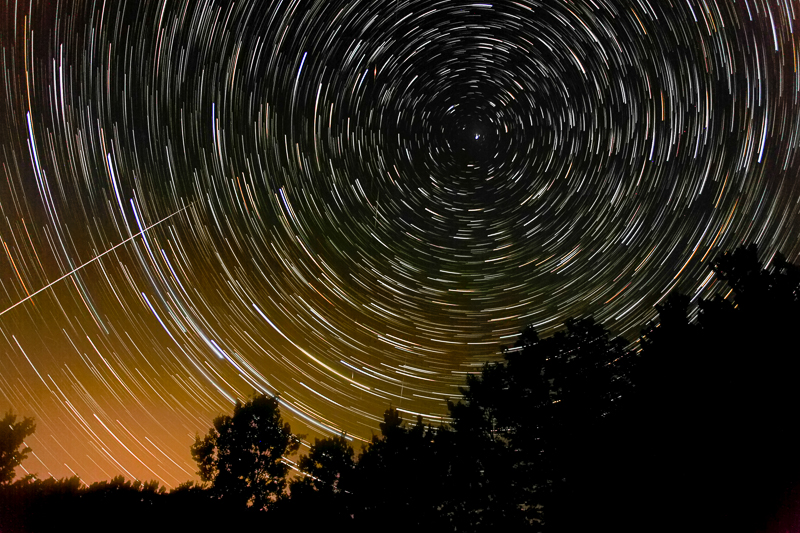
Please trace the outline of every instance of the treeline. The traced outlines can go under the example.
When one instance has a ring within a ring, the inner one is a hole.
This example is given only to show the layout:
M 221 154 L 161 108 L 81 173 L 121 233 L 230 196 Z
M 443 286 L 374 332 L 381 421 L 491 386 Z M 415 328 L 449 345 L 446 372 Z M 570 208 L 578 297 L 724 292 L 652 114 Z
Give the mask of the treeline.
M 485 365 L 479 375 L 469 376 L 460 402 L 449 405 L 451 425 L 434 427 L 402 419 L 397 409 L 388 408 L 378 435 L 356 455 L 345 435 L 318 440 L 296 463 L 302 474 L 291 475 L 286 459 L 298 451 L 300 440 L 281 418 L 278 399 L 258 395 L 214 420 L 209 432 L 191 447 L 201 483 L 187 483 L 167 493 L 154 482 L 145 484 L 117 479 L 82 488 L 78 479 L 14 481 L 0 477 L 0 531 L 51 531 L 64 527 L 94 530 L 257 528 L 271 527 L 440 531 L 747 531 L 800 531 L 800 434 L 798 427 L 800 352 L 795 328 L 800 327 L 800 270 L 778 254 L 762 265 L 753 244 L 719 256 L 711 268 L 732 290 L 727 296 L 692 303 L 687 296 L 673 293 L 657 306 L 658 320 L 645 326 L 637 343 L 614 337 L 590 318 L 569 320 L 562 331 L 542 340 L 531 327 L 522 332 L 515 346 L 504 350 L 504 362 Z M 5 438 L 0 427 L 0 447 L 18 453 L 13 457 L 0 449 L 0 464 L 23 460 L 22 439 Z M 11 419 L 9 426 L 17 435 L 33 429 Z

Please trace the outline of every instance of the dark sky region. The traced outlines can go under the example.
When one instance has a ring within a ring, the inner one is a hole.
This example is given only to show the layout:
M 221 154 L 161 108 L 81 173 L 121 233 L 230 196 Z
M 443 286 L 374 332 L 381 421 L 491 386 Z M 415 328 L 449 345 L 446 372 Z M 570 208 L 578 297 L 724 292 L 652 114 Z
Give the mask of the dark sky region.
M 590 313 L 615 332 L 634 339 L 660 299 L 676 287 L 696 299 L 722 290 L 708 265 L 719 252 L 756 241 L 766 259 L 779 250 L 796 262 L 800 254 L 798 207 L 800 200 L 800 75 L 798 68 L 800 5 L 794 0 L 603 0 L 491 2 L 423 1 L 0 0 L 0 164 L 0 280 L 0 408 L 37 418 L 26 469 L 43 477 L 79 474 L 87 483 L 119 474 L 174 486 L 195 476 L 188 446 L 236 401 L 256 391 L 280 394 L 283 412 L 296 431 L 316 436 L 346 431 L 356 445 L 377 430 L 377 421 L 388 404 L 437 424 L 465 377 L 531 323 L 546 335 L 569 317 Z

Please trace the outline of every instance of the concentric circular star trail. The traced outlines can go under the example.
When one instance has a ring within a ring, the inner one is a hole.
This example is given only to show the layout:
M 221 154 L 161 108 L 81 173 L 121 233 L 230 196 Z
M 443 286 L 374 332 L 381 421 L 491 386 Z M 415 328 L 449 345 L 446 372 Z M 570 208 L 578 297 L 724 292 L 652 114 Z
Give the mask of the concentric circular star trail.
M 492 357 L 530 323 L 546 335 L 570 317 L 591 314 L 610 329 L 633 340 L 659 300 L 676 288 L 698 299 L 722 290 L 708 268 L 711 258 L 742 243 L 757 242 L 765 258 L 780 250 L 795 262 L 800 252 L 798 206 L 800 199 L 800 74 L 798 70 L 798 3 L 793 0 L 599 0 L 468 3 L 453 1 L 82 1 L 0 0 L 2 83 L 0 103 L 0 237 L 2 244 L 0 308 L 7 309 L 64 276 L 61 281 L 0 316 L 0 405 L 38 420 L 27 469 L 43 477 L 79 474 L 86 482 L 122 475 L 175 485 L 195 475 L 188 447 L 231 402 L 257 391 L 281 395 L 283 411 L 295 431 L 368 438 L 388 404 L 438 422 L 467 374 Z

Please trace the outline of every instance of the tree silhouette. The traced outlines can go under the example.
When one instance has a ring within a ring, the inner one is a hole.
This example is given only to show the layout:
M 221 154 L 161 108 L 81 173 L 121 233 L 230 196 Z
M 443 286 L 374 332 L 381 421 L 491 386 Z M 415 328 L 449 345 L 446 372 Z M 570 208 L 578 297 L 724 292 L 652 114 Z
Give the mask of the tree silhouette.
M 377 435 L 364 447 L 357 461 L 345 435 L 317 439 L 297 464 L 303 475 L 288 482 L 284 458 L 300 445 L 280 416 L 278 399 L 260 395 L 235 405 L 232 416 L 218 416 L 204 439 L 198 436 L 191 450 L 204 485 L 185 484 L 167 494 L 156 484 L 118 478 L 81 488 L 79 479 L 39 481 L 31 476 L 12 484 L 13 466 L 0 471 L 0 531 L 52 531 L 65 519 L 70 522 L 89 515 L 119 530 L 140 531 L 145 524 L 163 524 L 165 529 L 223 529 L 233 517 L 241 529 L 295 527 L 300 515 L 306 528 L 416 530 L 429 531 L 570 531 L 663 532 L 699 530 L 754 532 L 768 530 L 768 519 L 800 501 L 800 435 L 796 421 L 800 398 L 796 392 L 800 366 L 794 331 L 800 321 L 800 270 L 779 254 L 762 263 L 753 244 L 718 256 L 711 266 L 723 289 L 718 297 L 693 303 L 688 296 L 672 292 L 657 305 L 658 318 L 644 328 L 637 345 L 614 337 L 591 318 L 571 319 L 553 336 L 541 339 L 533 327 L 526 328 L 501 362 L 486 364 L 479 373 L 468 376 L 459 403 L 449 403 L 451 421 L 434 429 L 420 417 L 408 424 L 401 409 L 387 408 Z M 18 465 L 28 450 L 19 448 L 35 426 L 8 414 L 0 427 L 0 459 L 7 465 Z M 800 513 L 784 512 L 771 531 L 800 531 Z
M 481 523 L 483 529 L 509 528 L 513 530 L 551 528 L 559 513 L 557 502 L 570 503 L 572 479 L 580 473 L 578 465 L 586 465 L 587 442 L 596 442 L 597 428 L 616 408 L 620 398 L 630 387 L 623 365 L 631 355 L 626 350 L 627 341 L 612 338 L 607 330 L 590 318 L 567 320 L 565 329 L 548 338 L 541 339 L 531 327 L 523 331 L 515 346 L 504 351 L 505 362 L 485 365 L 479 375 L 468 377 L 461 402 L 449 405 L 457 445 L 452 450 L 462 467 L 452 470 L 451 476 L 461 478 L 454 488 L 473 485 L 476 489 L 462 494 L 464 515 L 474 514 L 469 523 Z
M 32 434 L 35 429 L 34 419 L 25 417 L 21 421 L 16 422 L 17 417 L 13 413 L 9 411 L 0 422 L 0 484 L 8 484 L 13 480 L 15 473 L 15 468 L 20 465 L 22 461 L 26 459 L 31 448 L 25 447 L 20 449 L 23 445 L 25 438 Z
M 311 486 L 315 491 L 328 492 L 334 494 L 339 494 L 345 491 L 355 465 L 354 458 L 354 452 L 343 435 L 320 439 L 315 439 L 315 443 L 310 447 L 310 453 L 299 460 L 298 465 L 301 471 L 307 474 L 301 481 Z M 300 483 L 292 483 L 293 490 Z
M 352 488 L 354 521 L 357 528 L 364 529 L 376 523 L 389 521 L 391 530 L 402 530 L 412 528 L 428 530 L 442 530 L 447 521 L 446 513 L 442 508 L 447 492 L 445 485 L 448 467 L 452 462 L 440 440 L 445 430 L 424 426 L 421 415 L 411 427 L 405 424 L 398 409 L 391 407 L 384 412 L 384 422 L 380 424 L 381 436 L 373 436 L 372 441 L 363 449 L 356 466 Z
M 776 514 L 775 504 L 800 476 L 800 463 L 795 452 L 800 444 L 795 420 L 800 404 L 795 393 L 800 367 L 796 353 L 793 330 L 800 321 L 798 269 L 778 253 L 764 267 L 754 244 L 718 255 L 710 267 L 730 291 L 698 303 L 699 312 L 695 321 L 689 321 L 692 305 L 688 296 L 672 294 L 658 306 L 659 320 L 643 331 L 641 359 L 633 375 L 636 393 L 629 396 L 619 427 L 619 451 L 607 457 L 624 465 L 617 477 L 614 500 L 630 502 L 624 509 L 606 499 L 605 504 L 617 509 L 616 515 L 628 517 L 630 531 L 641 527 L 640 523 L 654 516 L 663 517 L 649 528 L 653 531 L 671 531 L 688 528 L 733 531 L 758 531 L 765 527 L 764 518 Z
M 735 305 L 751 320 L 756 320 L 760 323 L 776 322 L 783 325 L 800 313 L 800 267 L 787 262 L 783 254 L 777 253 L 765 267 L 759 259 L 757 245 L 751 244 L 746 247 L 742 246 L 731 252 L 726 252 L 718 256 L 711 267 L 720 280 L 725 281 L 735 294 Z
M 199 468 L 198 474 L 203 482 L 209 482 L 212 493 L 218 498 L 234 503 L 262 509 L 275 502 L 286 489 L 288 468 L 281 458 L 299 449 L 299 439 L 292 435 L 289 424 L 283 422 L 280 414 L 278 400 L 261 394 L 255 396 L 243 404 L 237 401 L 232 416 L 223 415 L 216 418 L 207 435 L 202 439 L 198 436 L 190 451 Z
M 297 465 L 304 475 L 290 482 L 289 493 L 290 497 L 282 499 L 277 507 L 280 524 L 288 526 L 295 524 L 298 515 L 305 514 L 304 527 L 310 529 L 318 527 L 328 529 L 345 529 L 351 526 L 352 489 L 355 464 L 353 451 L 344 435 L 320 439 L 316 439 L 308 454 L 300 458 Z M 314 513 L 308 516 L 307 509 L 315 509 Z

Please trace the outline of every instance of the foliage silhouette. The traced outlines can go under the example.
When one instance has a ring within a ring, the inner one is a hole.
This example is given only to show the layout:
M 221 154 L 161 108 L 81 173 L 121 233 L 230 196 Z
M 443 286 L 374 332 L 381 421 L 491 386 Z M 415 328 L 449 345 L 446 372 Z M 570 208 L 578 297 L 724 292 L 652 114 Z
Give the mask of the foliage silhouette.
M 292 434 L 288 423 L 284 423 L 281 417 L 277 398 L 263 395 L 254 396 L 244 404 L 237 402 L 231 416 L 223 415 L 216 418 L 207 435 L 202 439 L 198 436 L 190 451 L 199 468 L 198 475 L 202 481 L 209 482 L 212 495 L 232 503 L 263 509 L 274 503 L 284 492 L 287 482 L 288 467 L 282 458 L 296 451 L 299 446 L 299 439 Z
M 315 439 L 315 443 L 311 446 L 309 454 L 301 458 L 298 464 L 301 471 L 307 474 L 301 481 L 317 491 L 339 494 L 345 492 L 353 470 L 355 466 L 353 449 L 348 444 L 344 435 L 321 439 Z M 293 488 L 301 483 L 292 483 Z
M 490 458 L 502 468 L 480 470 L 479 476 L 502 481 L 511 493 L 489 497 L 514 503 L 505 512 L 525 512 L 526 524 L 549 531 L 570 531 L 609 528 L 619 531 L 654 531 L 697 530 L 757 531 L 765 517 L 777 514 L 776 503 L 785 499 L 800 476 L 800 461 L 792 451 L 800 446 L 795 420 L 800 402 L 795 395 L 799 356 L 785 349 L 795 343 L 792 332 L 799 320 L 800 274 L 778 254 L 765 269 L 757 259 L 756 248 L 752 246 L 719 256 L 712 266 L 719 280 L 730 284 L 736 303 L 720 298 L 699 302 L 698 319 L 693 322 L 690 298 L 674 292 L 658 305 L 659 320 L 643 330 L 639 352 L 627 350 L 625 339 L 610 340 L 607 331 L 589 319 L 567 321 L 565 330 L 543 340 L 530 328 L 522 332 L 516 346 L 506 351 L 504 363 L 486 365 L 479 376 L 470 376 L 461 402 L 450 407 L 457 441 L 471 443 L 455 452 L 474 451 L 477 465 Z M 490 505 L 473 498 L 467 508 L 490 510 Z
M 406 425 L 399 410 L 391 407 L 384 412 L 384 422 L 380 424 L 381 436 L 373 436 L 372 441 L 363 449 L 356 466 L 353 485 L 353 514 L 356 528 L 366 528 L 391 515 L 392 527 L 397 530 L 411 528 L 440 529 L 445 519 L 440 509 L 444 480 L 446 476 L 447 459 L 438 445 L 436 430 L 424 425 L 420 416 L 410 428 Z
M 151 528 L 157 523 L 160 529 L 167 524 L 191 523 L 191 517 L 174 513 L 175 506 L 167 503 L 166 489 L 154 481 L 146 482 L 126 480 L 120 476 L 108 481 L 101 481 L 86 487 L 77 476 L 58 480 L 52 478 L 41 480 L 30 476 L 0 489 L 0 531 L 7 533 L 21 532 L 28 533 L 50 532 L 64 529 L 66 524 L 84 531 L 97 532 L 110 530 L 128 532 L 140 531 L 146 527 Z M 196 506 L 195 512 L 209 510 L 207 506 Z
M 276 507 L 277 512 L 273 519 L 282 525 L 290 526 L 296 522 L 296 516 L 304 515 L 304 526 L 308 528 L 323 527 L 327 529 L 351 528 L 352 524 L 351 513 L 353 476 L 355 467 L 354 452 L 344 435 L 321 439 L 316 439 L 308 454 L 301 457 L 298 462 L 298 467 L 303 474 L 290 482 L 289 497 L 283 498 Z M 309 514 L 307 509 L 315 509 L 314 513 Z
M 369 529 L 476 532 L 505 530 L 555 532 L 609 530 L 620 532 L 725 531 L 800 531 L 800 438 L 796 421 L 800 400 L 796 394 L 800 365 L 794 331 L 800 321 L 800 270 L 778 254 L 764 264 L 753 245 L 719 255 L 710 265 L 721 288 L 726 283 L 730 293 L 694 303 L 688 296 L 672 292 L 657 305 L 658 319 L 645 326 L 636 344 L 614 337 L 591 318 L 567 320 L 564 329 L 545 339 L 527 327 L 502 359 L 467 377 L 460 402 L 449 403 L 450 423 L 433 428 L 420 417 L 408 424 L 401 409 L 387 408 L 379 429 L 357 458 L 345 435 L 318 439 L 296 463 L 301 473 L 289 482 L 284 458 L 299 449 L 299 440 L 281 418 L 277 399 L 258 395 L 234 407 L 232 416 L 219 416 L 204 439 L 198 436 L 191 449 L 203 484 L 185 483 L 168 493 L 154 482 L 125 481 L 122 477 L 84 487 L 78 478 L 40 481 L 31 477 L 0 485 L 0 532 L 45 532 L 92 515 L 93 523 L 81 529 L 133 531 L 156 524 L 163 529 L 223 529 L 233 520 L 243 529 L 295 527 L 300 516 L 305 527 L 359 530 Z M 17 463 L 25 457 L 19 435 L 33 432 L 32 421 L 7 417 L 5 422 L 17 431 L 4 447 L 13 449 Z
M 654 515 L 663 517 L 652 531 L 684 530 L 688 522 L 694 528 L 733 531 L 757 531 L 765 526 L 766 517 L 778 514 L 775 506 L 800 478 L 800 464 L 794 452 L 800 444 L 795 421 L 800 403 L 793 392 L 797 387 L 798 357 L 788 347 L 795 343 L 793 329 L 800 320 L 798 293 L 800 282 L 797 269 L 778 254 L 766 268 L 759 261 L 755 244 L 718 256 L 711 266 L 716 276 L 730 287 L 733 297 L 699 300 L 697 319 L 690 322 L 691 306 L 688 296 L 673 294 L 658 309 L 660 321 L 644 330 L 641 340 L 642 356 L 635 378 L 637 390 L 629 402 L 625 420 L 637 428 L 625 436 L 632 446 L 622 458 L 627 463 L 647 466 L 638 472 L 631 466 L 627 471 L 627 487 L 617 487 L 641 522 Z M 681 505 L 667 512 L 667 502 L 681 494 Z M 649 486 L 647 496 L 631 487 Z
M 463 401 L 449 405 L 460 453 L 467 456 L 461 462 L 483 465 L 478 474 L 488 502 L 472 501 L 464 507 L 485 510 L 487 516 L 517 530 L 549 527 L 550 517 L 556 516 L 555 502 L 568 498 L 567 483 L 572 476 L 570 464 L 576 462 L 574 442 L 582 442 L 590 434 L 597 422 L 614 410 L 614 404 L 627 386 L 620 367 L 614 364 L 626 356 L 626 340 L 610 338 L 609 332 L 590 318 L 567 320 L 565 330 L 541 340 L 532 328 L 523 331 L 516 345 L 504 352 L 505 362 L 485 365 L 480 376 L 470 376 L 463 391 Z M 491 530 L 488 520 L 483 526 Z
M 15 473 L 15 468 L 21 464 L 26 458 L 31 449 L 27 447 L 22 448 L 25 438 L 32 434 L 35 429 L 34 419 L 25 417 L 17 423 L 17 416 L 9 411 L 0 422 L 0 484 L 8 484 L 14 479 Z
M 241 529 L 250 530 L 264 526 L 264 514 L 253 509 L 230 505 L 190 482 L 182 485 L 169 492 L 155 481 L 126 480 L 120 476 L 108 481 L 100 481 L 87 486 L 77 477 L 39 480 L 31 476 L 0 488 L 0 530 L 4 533 L 48 533 L 66 528 L 89 532 L 119 532 L 203 530 L 228 530 L 233 520 Z

